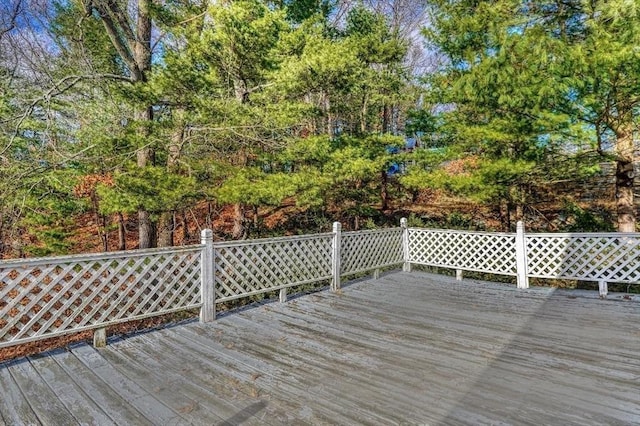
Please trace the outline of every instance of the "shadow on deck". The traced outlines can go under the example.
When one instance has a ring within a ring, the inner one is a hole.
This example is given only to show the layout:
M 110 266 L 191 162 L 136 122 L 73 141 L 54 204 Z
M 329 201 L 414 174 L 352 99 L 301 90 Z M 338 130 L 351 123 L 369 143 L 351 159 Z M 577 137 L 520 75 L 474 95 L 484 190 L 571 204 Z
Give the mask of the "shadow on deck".
M 338 293 L 321 292 L 297 298 L 285 304 L 272 303 L 226 315 L 209 324 L 187 323 L 110 342 L 107 348 L 97 350 L 85 344 L 43 355 L 0 364 L 0 424 L 203 424 L 381 424 L 640 424 L 640 302 L 596 299 L 593 293 L 580 293 L 544 288 L 521 290 L 492 283 L 469 281 L 457 282 L 446 277 L 415 272 L 387 274 L 378 280 L 365 280 L 351 284 Z

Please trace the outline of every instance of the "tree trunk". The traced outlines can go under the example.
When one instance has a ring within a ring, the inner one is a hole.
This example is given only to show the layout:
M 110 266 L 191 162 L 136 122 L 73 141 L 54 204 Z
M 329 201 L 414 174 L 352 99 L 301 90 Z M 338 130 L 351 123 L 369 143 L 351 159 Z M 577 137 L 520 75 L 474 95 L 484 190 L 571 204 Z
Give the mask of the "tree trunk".
M 101 216 L 100 214 L 101 222 L 101 227 L 102 229 L 100 230 L 102 243 L 103 245 L 103 251 L 106 252 L 109 250 L 108 243 L 107 221 L 107 216 L 103 214 Z
M 383 116 L 382 129 L 382 133 L 389 133 L 390 131 L 390 121 L 391 123 L 390 110 L 389 106 L 385 103 L 383 107 Z
M 187 214 L 185 210 L 182 210 L 181 214 L 182 228 L 182 237 L 184 244 L 188 244 L 188 243 L 190 239 L 190 234 L 188 226 Z
M 157 247 L 156 232 L 156 224 L 152 221 L 150 213 L 146 210 L 144 206 L 141 206 L 138 211 L 139 229 L 139 249 Z M 137 150 L 137 167 L 142 168 L 153 165 L 155 151 L 150 147 L 144 146 Z M 151 123 L 152 117 L 152 111 L 150 107 L 143 110 L 136 111 L 136 119 L 138 123 L 142 123 L 143 128 L 140 130 L 143 141 L 146 141 L 149 134 L 149 130 L 145 123 Z
M 170 247 L 174 245 L 175 218 L 174 212 L 168 211 L 169 212 L 164 212 L 160 215 L 158 227 L 158 247 Z
M 515 217 L 516 221 L 522 221 L 524 218 L 524 206 L 522 203 L 518 202 L 517 202 L 515 206 Z
M 126 231 L 123 214 L 121 213 L 117 213 L 118 219 L 118 250 L 126 250 Z
M 325 93 L 323 96 L 324 105 L 323 106 L 326 117 L 326 130 L 328 135 L 331 139 L 335 136 L 334 131 L 335 131 L 333 119 L 331 112 L 331 108 L 329 96 Z
M 136 24 L 136 37 L 133 52 L 138 74 L 135 82 L 146 82 L 148 75 L 151 70 L 151 42 L 152 22 L 150 12 L 151 4 L 151 0 L 138 0 L 138 14 Z M 141 133 L 143 146 L 138 149 L 137 156 L 137 163 L 138 167 L 143 168 L 153 164 L 155 159 L 155 153 L 153 147 L 147 144 L 150 133 L 150 125 L 153 120 L 153 111 L 151 106 L 146 106 L 135 112 L 137 123 L 142 124 Z M 143 207 L 138 211 L 139 223 L 139 248 L 147 248 L 156 247 L 157 243 L 156 236 L 156 225 L 151 219 L 150 213 Z
M 157 243 L 156 234 L 156 228 L 150 217 L 150 213 L 144 209 L 140 209 L 138 212 L 139 226 L 138 224 L 139 232 L 139 247 L 140 249 L 156 247 Z
M 184 110 L 180 108 L 176 108 L 173 112 L 175 122 L 174 124 L 175 128 L 170 137 L 170 142 L 168 148 L 167 162 L 166 164 L 168 172 L 173 173 L 177 172 L 179 159 L 181 154 L 184 141 Z M 158 247 L 169 247 L 174 245 L 174 234 L 176 226 L 175 213 L 174 211 L 161 212 L 158 223 Z
M 232 206 L 234 210 L 232 234 L 232 238 L 238 240 L 244 238 L 245 234 L 245 228 L 244 223 L 245 219 L 244 208 L 241 203 L 236 203 Z
M 635 232 L 636 228 L 636 216 L 633 189 L 635 177 L 634 165 L 636 158 L 633 140 L 633 134 L 631 126 L 629 126 L 616 133 L 616 148 L 618 157 L 616 163 L 616 197 L 617 227 L 619 232 Z
M 362 107 L 360 113 L 360 131 L 363 135 L 366 134 L 367 130 L 367 125 L 368 103 L 368 96 L 365 94 L 363 98 Z
M 86 1 L 82 2 L 88 14 L 96 12 L 102 21 L 105 31 L 120 59 L 128 71 L 127 77 L 135 84 L 140 84 L 146 82 L 152 66 L 151 44 L 152 26 L 151 12 L 152 0 L 137 0 L 137 11 L 130 11 L 126 2 L 123 8 L 121 2 L 111 1 Z M 154 150 L 149 144 L 150 124 L 153 119 L 153 113 L 151 105 L 139 106 L 134 115 L 134 119 L 140 126 L 139 135 L 142 143 L 137 152 L 137 165 L 142 168 L 154 162 Z M 143 206 L 138 210 L 139 228 L 139 248 L 155 247 L 155 224 L 151 221 L 149 212 Z
M 381 173 L 381 210 L 384 211 L 388 210 L 389 206 L 388 205 L 388 178 L 387 173 L 384 169 Z

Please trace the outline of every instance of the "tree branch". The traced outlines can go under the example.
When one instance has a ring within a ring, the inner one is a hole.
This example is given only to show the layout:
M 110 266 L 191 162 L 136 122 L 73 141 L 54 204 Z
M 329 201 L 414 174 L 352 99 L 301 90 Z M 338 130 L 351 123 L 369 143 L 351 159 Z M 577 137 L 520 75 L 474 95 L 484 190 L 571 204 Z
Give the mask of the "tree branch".
M 124 81 L 132 83 L 131 79 L 121 75 L 108 74 L 74 75 L 66 76 L 57 82 L 41 96 L 31 101 L 23 113 L 18 117 L 16 117 L 17 121 L 12 135 L 8 143 L 0 152 L 0 157 L 4 157 L 7 152 L 13 144 L 20 131 L 23 123 L 31 114 L 38 105 L 64 93 L 72 88 L 81 81 L 94 80 L 115 80 Z
M 16 26 L 16 22 L 17 18 L 20 13 L 21 6 L 23 0 L 18 0 L 15 5 L 11 13 L 9 20 L 9 25 L 5 28 L 1 28 L 0 31 L 0 39 L 7 33 L 13 30 Z

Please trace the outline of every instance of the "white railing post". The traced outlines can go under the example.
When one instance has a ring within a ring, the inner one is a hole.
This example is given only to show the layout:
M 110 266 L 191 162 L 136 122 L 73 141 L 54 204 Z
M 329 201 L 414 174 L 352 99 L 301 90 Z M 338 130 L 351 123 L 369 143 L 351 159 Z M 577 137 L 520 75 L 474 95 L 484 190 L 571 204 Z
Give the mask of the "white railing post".
M 332 272 L 331 291 L 337 291 L 342 286 L 340 281 L 341 277 L 341 222 L 334 222 L 333 225 L 332 257 Z
M 215 320 L 215 280 L 213 236 L 212 230 L 208 229 L 201 230 L 201 244 L 204 244 L 201 255 L 201 300 L 202 306 L 200 312 L 200 322 L 210 322 Z
M 409 236 L 407 220 L 406 218 L 401 218 L 400 223 L 402 230 L 402 239 L 403 257 L 404 261 L 403 266 L 403 271 L 407 272 L 411 272 L 411 264 L 409 261 Z
M 529 288 L 529 284 L 528 280 L 527 271 L 526 243 L 524 225 L 522 221 L 518 221 L 516 229 L 516 260 L 517 282 L 517 288 L 521 289 L 525 289 Z
M 607 281 L 606 281 L 600 280 L 602 281 L 598 281 L 599 289 L 599 294 L 600 298 L 606 298 L 608 293 L 608 285 Z

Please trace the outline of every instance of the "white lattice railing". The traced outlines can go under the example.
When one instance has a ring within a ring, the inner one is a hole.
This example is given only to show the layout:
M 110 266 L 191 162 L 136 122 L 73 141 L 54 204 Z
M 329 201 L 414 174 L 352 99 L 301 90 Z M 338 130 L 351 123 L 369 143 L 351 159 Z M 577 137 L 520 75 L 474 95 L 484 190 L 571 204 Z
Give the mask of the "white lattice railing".
M 529 277 L 572 279 L 591 281 L 602 281 L 626 283 L 636 283 L 640 281 L 640 234 L 592 233 L 574 233 L 572 234 L 527 234 L 525 238 L 526 242 L 527 262 L 527 273 Z
M 179 248 L 59 257 L 0 262 L 0 347 L 52 337 L 67 333 L 103 327 L 124 321 L 134 320 L 200 306 L 200 259 L 202 245 Z
M 216 301 L 221 302 L 263 293 L 289 287 L 327 280 L 332 277 L 332 233 L 221 243 L 215 243 L 215 267 Z
M 408 262 L 418 264 L 463 270 L 516 276 L 517 272 L 516 263 L 516 234 L 423 229 L 409 228 L 408 233 L 409 246 L 408 253 Z
M 341 233 L 341 274 L 348 275 L 385 267 L 395 266 L 404 263 L 402 240 L 402 228 L 393 228 L 389 229 L 349 232 Z
M 202 321 L 214 320 L 216 303 L 278 290 L 282 301 L 286 298 L 286 288 L 331 280 L 331 289 L 338 290 L 342 276 L 405 263 L 402 269 L 409 270 L 411 263 L 456 269 L 460 278 L 463 270 L 517 276 L 518 288 L 528 288 L 528 277 L 588 280 L 600 282 L 601 294 L 606 295 L 606 282 L 638 283 L 640 279 L 640 234 L 525 234 L 521 223 L 515 234 L 407 228 L 404 218 L 399 228 L 341 233 L 340 224 L 336 222 L 332 233 L 244 241 L 213 243 L 211 230 L 204 230 L 202 244 L 195 246 L 22 260 L 0 261 L 0 348 L 82 330 L 101 329 L 117 323 L 199 307 Z

